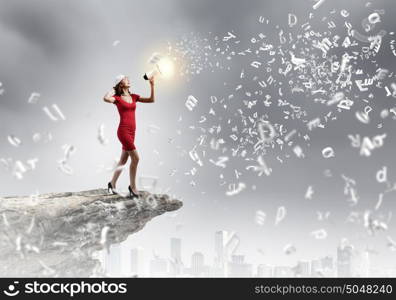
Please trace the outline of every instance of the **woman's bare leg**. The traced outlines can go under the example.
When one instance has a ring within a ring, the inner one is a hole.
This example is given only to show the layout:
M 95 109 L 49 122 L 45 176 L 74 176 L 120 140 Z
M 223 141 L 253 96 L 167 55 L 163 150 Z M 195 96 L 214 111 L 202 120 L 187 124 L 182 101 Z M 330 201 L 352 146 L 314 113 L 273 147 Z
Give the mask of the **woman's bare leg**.
M 131 151 L 128 151 L 129 156 L 131 157 L 130 170 L 130 184 L 131 188 L 134 193 L 138 193 L 138 192 L 136 188 L 136 178 L 137 168 L 139 160 L 139 156 L 137 150 L 135 149 Z
M 113 188 L 116 188 L 116 183 L 123 169 L 122 166 L 124 166 L 127 162 L 129 155 L 127 151 L 123 150 L 122 150 L 120 159 L 118 163 L 117 164 L 116 170 L 114 172 L 111 182 Z

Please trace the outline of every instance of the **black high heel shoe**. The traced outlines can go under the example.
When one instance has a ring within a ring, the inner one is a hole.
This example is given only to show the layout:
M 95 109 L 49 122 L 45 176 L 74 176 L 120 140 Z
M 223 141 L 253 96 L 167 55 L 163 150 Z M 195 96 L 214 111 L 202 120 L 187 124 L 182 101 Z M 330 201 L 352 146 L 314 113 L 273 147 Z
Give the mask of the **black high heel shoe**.
M 134 197 L 138 198 L 140 196 L 138 194 L 134 193 L 129 184 L 128 188 L 130 195 L 131 198 L 135 198 Z
M 109 195 L 110 193 L 114 194 L 118 194 L 114 188 L 113 187 L 111 183 L 112 182 L 108 182 L 108 188 L 107 188 Z

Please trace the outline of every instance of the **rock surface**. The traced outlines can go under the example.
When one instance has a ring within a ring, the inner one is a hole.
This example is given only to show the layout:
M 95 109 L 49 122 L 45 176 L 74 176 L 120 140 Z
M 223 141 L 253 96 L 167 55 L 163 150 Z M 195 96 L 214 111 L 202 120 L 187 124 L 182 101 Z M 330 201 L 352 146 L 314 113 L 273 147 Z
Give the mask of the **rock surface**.
M 125 240 L 130 235 L 142 229 L 149 220 L 168 211 L 173 211 L 182 207 L 182 202 L 165 194 L 154 194 L 144 191 L 139 191 L 139 198 L 132 199 L 119 195 L 109 195 L 105 189 L 98 189 L 89 191 L 43 194 L 35 197 L 27 196 L 14 196 L 0 198 L 0 277 L 77 277 L 100 276 L 104 275 L 100 262 L 91 255 L 96 251 L 107 248 L 112 244 L 119 243 Z

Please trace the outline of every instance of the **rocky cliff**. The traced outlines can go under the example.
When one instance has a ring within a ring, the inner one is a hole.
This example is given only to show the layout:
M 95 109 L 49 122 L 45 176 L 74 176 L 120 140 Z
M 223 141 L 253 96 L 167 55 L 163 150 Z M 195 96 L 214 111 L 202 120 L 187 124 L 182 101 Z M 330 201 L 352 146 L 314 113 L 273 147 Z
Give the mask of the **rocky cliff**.
M 144 191 L 139 191 L 139 199 L 132 199 L 119 195 L 108 195 L 106 190 L 101 189 L 87 191 L 43 194 L 35 197 L 27 196 L 14 196 L 0 198 L 0 277 L 75 277 L 102 276 L 100 262 L 91 255 L 96 251 L 107 248 L 112 244 L 122 242 L 130 235 L 142 229 L 149 220 L 166 212 L 177 210 L 182 206 L 182 202 L 176 199 L 171 199 L 167 194 L 154 194 Z

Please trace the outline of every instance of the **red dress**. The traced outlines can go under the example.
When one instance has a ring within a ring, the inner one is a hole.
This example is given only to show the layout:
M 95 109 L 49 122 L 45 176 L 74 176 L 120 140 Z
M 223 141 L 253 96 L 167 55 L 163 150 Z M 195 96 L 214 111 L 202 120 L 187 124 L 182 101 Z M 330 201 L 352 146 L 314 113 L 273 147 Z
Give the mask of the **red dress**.
M 119 96 L 114 95 L 115 101 L 114 103 L 117 107 L 120 116 L 120 120 L 117 132 L 118 139 L 119 139 L 122 145 L 122 150 L 130 151 L 136 149 L 134 143 L 136 127 L 135 114 L 136 107 L 136 103 L 139 99 L 141 95 L 135 94 L 131 94 L 132 100 L 132 104 L 125 101 Z

